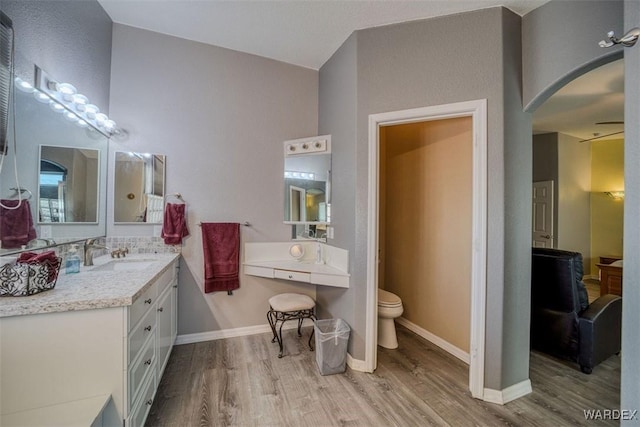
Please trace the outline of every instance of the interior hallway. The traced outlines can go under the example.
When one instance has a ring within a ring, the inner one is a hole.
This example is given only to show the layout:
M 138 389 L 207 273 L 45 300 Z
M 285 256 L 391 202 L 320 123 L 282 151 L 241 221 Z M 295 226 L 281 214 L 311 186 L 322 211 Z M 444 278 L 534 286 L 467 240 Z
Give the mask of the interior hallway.
M 303 337 L 298 339 L 294 329 L 284 331 L 285 357 L 277 359 L 277 343 L 271 343 L 271 334 L 264 334 L 176 346 L 171 356 L 147 421 L 146 426 L 200 426 L 207 425 L 266 426 L 327 426 L 350 425 L 362 426 L 473 425 L 562 426 L 595 425 L 593 421 L 585 421 L 584 409 L 619 409 L 620 358 L 616 355 L 596 367 L 591 375 L 582 374 L 576 365 L 536 353 L 531 356 L 531 377 L 534 393 L 502 406 L 472 399 L 468 390 L 468 366 L 403 327 L 397 326 L 400 350 L 386 350 L 379 347 L 378 368 L 373 375 L 348 370 L 345 374 L 320 376 L 315 361 L 315 354 L 306 347 L 310 327 L 304 328 Z M 597 421 L 598 425 L 619 425 L 614 421 Z

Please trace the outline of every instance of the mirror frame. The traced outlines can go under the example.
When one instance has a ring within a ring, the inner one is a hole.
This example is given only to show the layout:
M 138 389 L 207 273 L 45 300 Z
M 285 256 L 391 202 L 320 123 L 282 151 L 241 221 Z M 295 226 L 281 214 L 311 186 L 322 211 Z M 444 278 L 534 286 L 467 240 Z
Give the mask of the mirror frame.
M 37 223 L 39 226 L 46 225 L 44 226 L 54 225 L 58 226 L 63 225 L 70 225 L 77 224 L 81 225 L 88 224 L 99 224 L 100 194 L 100 189 L 101 159 L 102 154 L 100 149 L 87 147 L 60 146 L 47 144 L 39 144 L 38 161 L 37 191 L 36 204 Z M 42 222 L 40 216 L 40 201 L 41 197 L 40 190 L 41 185 L 40 178 L 42 173 L 41 169 L 42 159 L 42 148 L 45 147 L 85 150 L 97 151 L 96 189 L 96 205 L 95 207 L 96 217 L 95 221 L 76 221 L 54 222 Z
M 284 141 L 283 185 L 284 192 L 291 192 L 291 186 L 286 186 L 286 178 L 284 178 L 284 173 L 286 166 L 286 159 L 292 157 L 307 156 L 330 155 L 329 160 L 331 167 L 328 171 L 325 186 L 326 221 L 298 221 L 284 220 L 283 224 L 292 225 L 295 230 L 295 225 L 327 225 L 331 223 L 331 192 L 332 162 L 331 135 L 318 136 Z M 286 209 L 291 210 L 291 203 L 289 200 L 289 205 L 284 207 L 286 216 Z M 318 142 L 323 144 L 321 148 L 316 148 Z M 291 213 L 288 217 L 291 218 Z
M 117 179 L 117 157 L 119 153 L 131 153 L 143 155 L 158 156 L 162 156 L 164 167 L 162 179 L 162 195 L 163 203 L 162 208 L 164 213 L 164 207 L 167 195 L 166 190 L 167 160 L 167 154 L 151 153 L 146 153 L 130 151 L 115 151 L 113 156 L 114 164 L 112 169 L 113 173 L 113 205 L 112 209 L 113 217 L 113 224 L 118 226 L 123 225 L 142 225 L 157 226 L 163 223 L 162 219 L 158 222 L 116 221 L 116 206 L 118 202 L 116 193 Z

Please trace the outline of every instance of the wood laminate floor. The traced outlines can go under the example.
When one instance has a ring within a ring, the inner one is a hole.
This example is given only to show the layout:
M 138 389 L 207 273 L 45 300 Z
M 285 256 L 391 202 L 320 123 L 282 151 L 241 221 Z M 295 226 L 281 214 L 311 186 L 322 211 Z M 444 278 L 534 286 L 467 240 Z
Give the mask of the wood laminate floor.
M 303 337 L 298 339 L 295 329 L 284 331 L 285 357 L 277 359 L 277 343 L 271 343 L 271 334 L 264 334 L 176 346 L 172 353 L 147 420 L 146 426 L 424 426 L 429 425 L 476 426 L 580 426 L 618 425 L 617 421 L 585 421 L 584 409 L 619 409 L 620 357 L 614 356 L 596 367 L 591 375 L 582 374 L 577 365 L 532 352 L 530 377 L 533 385 L 533 393 L 502 406 L 473 399 L 468 390 L 468 366 L 439 348 L 398 325 L 399 350 L 378 349 L 378 368 L 373 375 L 349 370 L 343 374 L 320 376 L 315 360 L 315 352 L 310 352 L 306 344 L 311 327 L 303 328 Z

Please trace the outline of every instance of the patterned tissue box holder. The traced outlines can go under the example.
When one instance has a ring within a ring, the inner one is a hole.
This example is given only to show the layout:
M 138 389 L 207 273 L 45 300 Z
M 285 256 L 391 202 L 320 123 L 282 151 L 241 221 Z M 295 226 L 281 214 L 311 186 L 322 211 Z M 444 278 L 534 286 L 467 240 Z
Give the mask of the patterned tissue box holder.
M 18 262 L 14 264 L 6 264 L 0 267 L 0 297 L 9 296 L 28 296 L 52 289 L 55 287 L 62 259 L 56 256 L 56 258 L 43 260 L 36 263 Z

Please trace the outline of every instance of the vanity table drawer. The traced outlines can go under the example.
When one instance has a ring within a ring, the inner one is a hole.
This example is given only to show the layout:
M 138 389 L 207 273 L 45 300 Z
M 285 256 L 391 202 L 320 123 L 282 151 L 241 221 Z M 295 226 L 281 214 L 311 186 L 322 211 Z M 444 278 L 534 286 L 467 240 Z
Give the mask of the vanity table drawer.
M 155 303 L 157 295 L 157 282 L 155 282 L 136 299 L 128 310 L 129 315 L 128 326 L 129 332 Z
M 301 272 L 286 270 L 274 269 L 274 277 L 281 279 L 297 281 L 302 282 L 309 282 L 310 284 L 311 278 L 310 273 Z
M 132 362 L 140 351 L 148 339 L 155 334 L 156 320 L 156 310 L 149 310 L 142 319 L 128 335 L 128 364 Z
M 270 278 L 274 278 L 274 269 L 270 267 L 262 267 L 246 265 L 245 264 L 244 271 L 245 274 L 254 276 Z
M 148 341 L 140 352 L 140 357 L 134 362 L 129 371 L 129 391 L 130 407 L 132 407 L 144 380 L 148 372 L 154 375 L 155 371 L 156 357 L 155 353 L 156 345 L 155 335 Z

